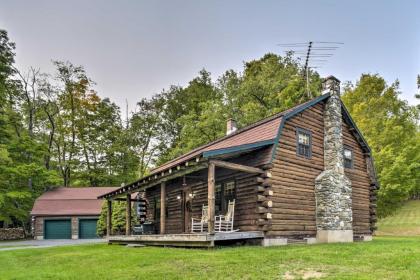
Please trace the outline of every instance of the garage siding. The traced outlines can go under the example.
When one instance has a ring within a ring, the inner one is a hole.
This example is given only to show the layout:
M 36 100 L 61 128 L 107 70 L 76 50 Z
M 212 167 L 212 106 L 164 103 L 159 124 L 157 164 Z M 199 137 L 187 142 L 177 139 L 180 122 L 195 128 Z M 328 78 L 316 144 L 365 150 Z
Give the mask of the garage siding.
M 38 217 L 34 217 L 33 231 L 35 240 L 36 239 L 41 240 L 45 238 L 45 232 L 44 234 L 45 226 L 45 222 L 51 220 L 70 220 L 71 222 L 71 231 L 69 239 L 78 239 L 79 237 L 79 221 L 82 220 L 87 219 L 92 220 L 96 220 L 100 217 L 96 216 L 48 216 L 50 217 L 44 216 L 40 216 Z

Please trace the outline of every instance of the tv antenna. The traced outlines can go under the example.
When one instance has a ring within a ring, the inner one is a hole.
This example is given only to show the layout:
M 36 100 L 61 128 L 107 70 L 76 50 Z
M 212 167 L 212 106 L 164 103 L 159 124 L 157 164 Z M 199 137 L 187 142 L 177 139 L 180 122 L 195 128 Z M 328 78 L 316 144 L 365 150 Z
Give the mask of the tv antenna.
M 339 42 L 313 41 L 301 43 L 292 43 L 278 44 L 278 46 L 284 48 L 286 53 L 292 52 L 299 60 L 304 60 L 302 75 L 306 83 L 306 92 L 308 99 L 313 97 L 311 93 L 309 88 L 310 80 L 310 69 L 319 68 L 323 66 L 327 63 L 329 58 L 333 56 L 335 51 L 339 49 L 339 47 L 345 43 Z

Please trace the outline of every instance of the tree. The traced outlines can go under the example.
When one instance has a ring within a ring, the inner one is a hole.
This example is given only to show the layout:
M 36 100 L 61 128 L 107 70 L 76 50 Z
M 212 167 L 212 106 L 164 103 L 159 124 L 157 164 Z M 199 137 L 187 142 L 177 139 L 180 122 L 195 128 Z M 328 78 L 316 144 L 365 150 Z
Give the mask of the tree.
M 23 128 L 21 122 L 22 116 L 19 111 L 15 112 L 15 97 L 19 95 L 19 85 L 13 76 L 16 72 L 13 66 L 14 60 L 14 44 L 10 42 L 6 31 L 0 29 L 0 223 L 4 226 L 8 224 L 13 223 L 24 225 L 31 205 L 32 197 L 36 195 L 40 189 L 48 179 L 49 175 L 39 170 L 36 161 L 39 154 L 38 147 L 34 141 L 29 137 L 28 130 Z M 32 188 L 32 180 L 34 184 L 38 188 Z M 33 154 L 34 158 L 28 156 Z
M 112 225 L 111 229 L 113 232 L 113 234 L 125 234 L 126 226 L 126 207 L 127 203 L 124 201 L 113 201 L 112 208 L 112 216 L 111 221 Z M 101 213 L 97 223 L 97 235 L 102 236 L 106 235 L 107 204 L 106 200 L 102 205 Z M 134 206 L 136 205 L 133 203 L 131 211 L 131 227 L 132 227 L 138 224 L 136 212 Z
M 308 100 L 315 96 L 319 95 L 321 82 L 319 75 L 315 72 L 310 72 L 309 94 L 306 88 L 302 73 L 304 71 L 298 61 L 293 58 L 292 52 L 283 57 L 270 53 L 265 55 L 260 59 L 244 63 L 244 68 L 243 75 L 239 77 L 231 71 L 226 73 L 221 79 L 223 85 L 228 85 L 221 88 L 225 99 L 231 106 L 232 116 L 237 119 L 240 125 L 247 125 L 275 113 L 280 112 L 300 103 Z M 228 79 L 233 79 L 232 83 Z
M 383 78 L 378 75 L 363 74 L 355 86 L 347 84 L 342 98 L 346 106 L 371 147 L 381 187 L 378 196 L 378 215 L 384 216 L 390 213 L 404 201 L 416 187 L 419 181 L 420 172 L 419 168 L 420 144 L 418 140 L 418 127 L 416 123 L 417 113 L 414 107 L 408 105 L 406 101 L 401 100 L 399 96 L 398 81 L 388 86 Z
M 234 118 L 238 123 L 240 127 L 245 126 L 273 114 L 308 100 L 320 93 L 321 80 L 316 72 L 310 71 L 309 93 L 302 75 L 303 71 L 302 66 L 293 57 L 291 53 L 283 57 L 273 54 L 267 54 L 260 59 L 245 63 L 243 74 L 241 75 L 232 70 L 226 71 L 214 84 L 210 77 L 210 73 L 203 69 L 185 88 L 173 86 L 162 94 L 165 104 L 164 111 L 162 115 L 162 124 L 169 133 L 166 138 L 168 144 L 164 148 L 159 157 L 158 163 L 162 163 L 182 154 L 198 146 L 217 139 L 225 134 L 225 123 L 228 118 Z
M 420 100 L 420 75 L 417 75 L 417 87 L 418 93 L 415 94 L 415 97 Z M 420 104 L 418 104 L 417 107 L 420 111 Z

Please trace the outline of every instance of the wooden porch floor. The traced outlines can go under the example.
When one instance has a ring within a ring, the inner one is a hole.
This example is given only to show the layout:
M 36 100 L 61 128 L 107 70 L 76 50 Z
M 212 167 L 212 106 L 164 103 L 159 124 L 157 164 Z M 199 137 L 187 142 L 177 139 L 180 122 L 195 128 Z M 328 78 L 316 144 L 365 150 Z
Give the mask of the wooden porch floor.
M 249 231 L 245 232 L 230 232 L 232 233 L 219 232 L 214 234 L 202 233 L 180 234 L 165 234 L 161 235 L 157 234 L 149 235 L 135 235 L 127 236 L 123 235 L 115 236 L 111 236 L 107 239 L 109 244 L 120 244 L 124 245 L 129 244 L 139 244 L 157 246 L 193 247 L 213 247 L 219 243 L 248 241 L 251 240 L 261 240 L 264 236 L 263 232 L 259 231 Z

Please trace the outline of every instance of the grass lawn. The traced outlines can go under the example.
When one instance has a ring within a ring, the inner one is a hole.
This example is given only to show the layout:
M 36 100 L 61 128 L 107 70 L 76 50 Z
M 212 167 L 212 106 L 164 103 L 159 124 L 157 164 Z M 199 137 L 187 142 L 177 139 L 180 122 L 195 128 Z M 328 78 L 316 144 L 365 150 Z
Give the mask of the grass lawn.
M 414 201 L 409 201 L 402 206 L 394 215 L 387 217 L 378 221 L 378 229 L 376 233 L 378 235 L 382 235 L 415 236 L 420 236 L 420 203 L 419 199 Z
M 7 248 L 22 247 L 27 247 L 30 245 L 2 245 L 0 242 L 0 249 Z
M 30 249 L 0 252 L 0 279 L 210 279 L 303 279 L 318 278 L 341 279 L 420 279 L 420 237 L 378 237 L 372 242 L 344 244 L 294 245 L 275 247 L 266 247 L 252 246 L 216 248 L 212 250 L 147 247 L 139 248 L 128 248 L 123 246 L 102 244 L 58 247 L 54 248 Z

